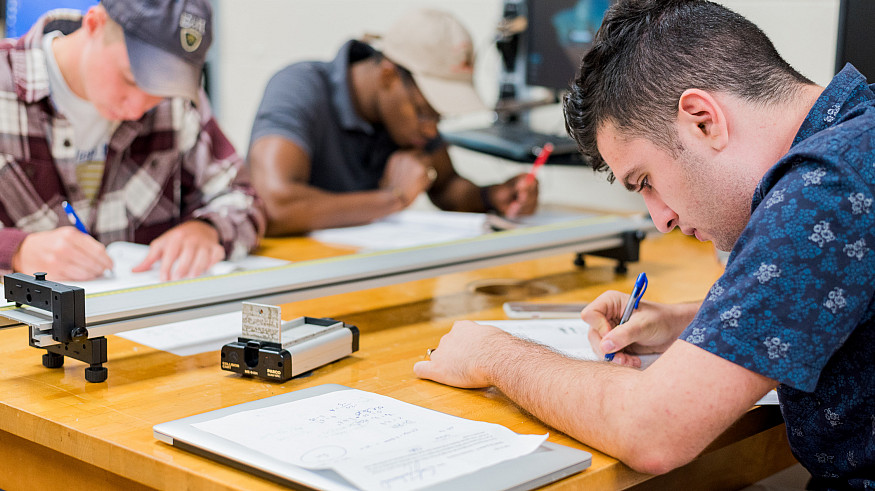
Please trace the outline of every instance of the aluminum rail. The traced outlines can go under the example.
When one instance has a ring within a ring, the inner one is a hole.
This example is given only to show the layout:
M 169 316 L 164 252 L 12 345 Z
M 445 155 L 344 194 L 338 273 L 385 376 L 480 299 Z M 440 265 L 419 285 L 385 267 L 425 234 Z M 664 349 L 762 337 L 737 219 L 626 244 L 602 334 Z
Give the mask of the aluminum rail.
M 608 215 L 560 223 L 493 233 L 463 240 L 405 249 L 355 254 L 324 259 L 306 261 L 275 267 L 159 284 L 150 286 L 86 295 L 86 323 L 90 338 L 135 329 L 239 310 L 241 301 L 277 304 L 389 285 L 451 273 L 510 263 L 567 252 L 582 253 L 606 250 L 623 244 L 622 233 L 632 231 L 650 232 L 655 230 L 649 218 Z M 53 344 L 50 337 L 39 344 Z M 8 311 L 0 311 L 0 315 L 9 315 Z

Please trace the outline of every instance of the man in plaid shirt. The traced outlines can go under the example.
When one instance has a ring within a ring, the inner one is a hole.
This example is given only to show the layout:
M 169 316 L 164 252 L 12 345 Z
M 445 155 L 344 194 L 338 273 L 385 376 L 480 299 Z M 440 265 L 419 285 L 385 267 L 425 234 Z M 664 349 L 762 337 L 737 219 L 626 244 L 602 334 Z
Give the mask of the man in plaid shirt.
M 45 272 L 54 280 L 88 280 L 113 267 L 104 245 L 117 240 L 151 244 L 148 256 L 134 271 L 147 270 L 160 260 L 162 279 L 176 279 L 200 275 L 219 260 L 244 255 L 255 247 L 265 228 L 265 214 L 249 183 L 242 162 L 212 116 L 205 94 L 200 89 L 200 76 L 211 37 L 211 8 L 208 0 L 104 0 L 84 14 L 64 9 L 47 13 L 21 40 L 0 40 L 0 271 Z M 73 206 L 89 234 L 78 231 L 63 210 L 65 200 Z

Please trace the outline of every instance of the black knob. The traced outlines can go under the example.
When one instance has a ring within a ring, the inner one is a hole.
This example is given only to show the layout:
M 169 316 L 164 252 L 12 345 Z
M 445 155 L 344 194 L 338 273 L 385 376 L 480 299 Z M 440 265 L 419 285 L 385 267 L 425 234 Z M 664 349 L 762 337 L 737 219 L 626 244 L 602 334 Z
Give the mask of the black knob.
M 107 380 L 108 373 L 108 369 L 99 365 L 93 365 L 86 368 L 85 371 L 85 378 L 87 382 L 94 383 L 101 383 Z
M 64 356 L 51 352 L 46 352 L 42 357 L 42 361 L 43 365 L 47 368 L 61 368 L 64 364 Z
M 35 272 L 34 275 L 35 280 L 40 281 L 46 281 L 46 277 L 47 273 L 43 272 Z

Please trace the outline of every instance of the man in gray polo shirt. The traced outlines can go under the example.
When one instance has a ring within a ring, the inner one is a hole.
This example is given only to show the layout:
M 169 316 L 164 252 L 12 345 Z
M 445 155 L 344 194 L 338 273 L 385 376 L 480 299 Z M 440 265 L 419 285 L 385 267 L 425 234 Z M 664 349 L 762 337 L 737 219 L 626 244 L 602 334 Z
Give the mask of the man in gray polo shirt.
M 268 84 L 251 133 L 249 156 L 254 186 L 268 207 L 268 235 L 302 234 L 311 230 L 364 224 L 407 207 L 425 190 L 434 204 L 445 210 L 478 212 L 493 211 L 509 216 L 533 213 L 537 203 L 537 182 L 527 181 L 523 173 L 501 184 L 479 187 L 456 173 L 437 129 L 441 114 L 451 115 L 484 107 L 473 88 L 473 49 L 468 31 L 450 14 L 435 10 L 417 10 L 401 18 L 382 38 L 381 52 L 360 41 L 347 41 L 332 62 L 305 62 L 293 64 L 276 73 Z

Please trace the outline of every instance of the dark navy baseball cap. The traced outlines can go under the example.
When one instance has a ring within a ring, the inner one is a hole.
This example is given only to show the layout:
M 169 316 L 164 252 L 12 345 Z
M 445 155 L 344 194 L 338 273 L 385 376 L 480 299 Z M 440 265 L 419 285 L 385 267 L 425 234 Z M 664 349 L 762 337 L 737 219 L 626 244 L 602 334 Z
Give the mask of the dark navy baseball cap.
M 199 100 L 200 81 L 207 51 L 212 41 L 212 10 L 209 0 L 101 0 L 110 18 L 122 27 L 134 80 L 140 88 L 153 95 L 165 97 L 184 97 L 197 104 Z

